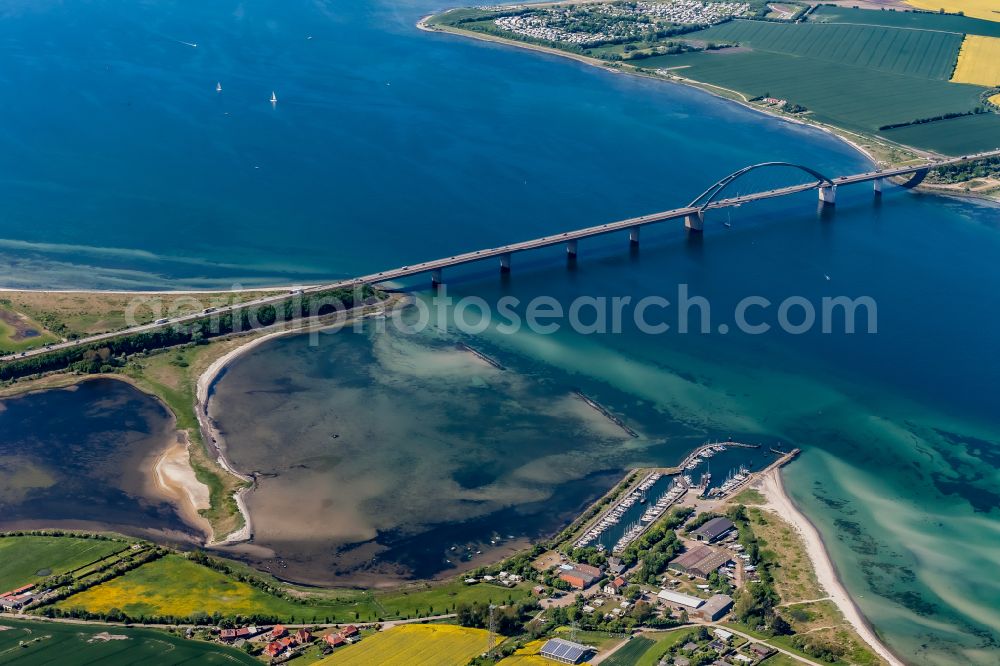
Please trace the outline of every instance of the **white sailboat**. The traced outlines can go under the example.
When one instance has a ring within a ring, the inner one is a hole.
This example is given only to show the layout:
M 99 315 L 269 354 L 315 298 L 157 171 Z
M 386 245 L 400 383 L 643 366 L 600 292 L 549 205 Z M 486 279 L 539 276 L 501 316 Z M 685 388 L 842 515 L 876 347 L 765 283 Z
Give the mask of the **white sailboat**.
M 217 92 L 221 92 L 222 90 L 221 82 L 217 82 L 216 90 Z
M 271 103 L 274 104 L 278 101 L 276 95 L 274 91 L 272 91 L 272 95 L 270 99 Z

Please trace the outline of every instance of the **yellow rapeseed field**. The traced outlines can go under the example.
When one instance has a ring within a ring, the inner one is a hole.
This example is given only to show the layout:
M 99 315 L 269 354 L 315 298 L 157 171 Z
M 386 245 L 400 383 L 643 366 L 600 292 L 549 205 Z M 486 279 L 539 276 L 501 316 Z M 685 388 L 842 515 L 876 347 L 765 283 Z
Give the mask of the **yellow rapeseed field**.
M 169 555 L 118 577 L 63 600 L 57 605 L 63 608 L 80 608 L 99 613 L 116 608 L 133 617 L 159 615 L 185 617 L 197 612 L 210 613 L 220 609 L 227 614 L 249 614 L 269 611 L 264 605 L 268 596 L 247 584 L 227 579 L 224 575 L 175 555 Z
M 958 83 L 967 83 L 988 86 L 1000 85 L 1000 38 L 989 37 L 974 35 L 967 35 L 963 40 L 957 64 L 951 80 Z
M 553 662 L 542 657 L 538 653 L 547 640 L 543 640 L 531 641 L 519 649 L 512 655 L 498 662 L 500 666 L 552 666 Z
M 907 4 L 920 9 L 935 11 L 942 9 L 949 13 L 963 12 L 966 16 L 994 21 L 1000 21 L 1000 4 L 995 0 L 906 0 Z
M 470 659 L 486 651 L 488 640 L 488 631 L 449 625 L 425 625 L 411 624 L 397 626 L 364 639 L 357 644 L 337 649 L 334 654 L 319 662 L 323 666 L 369 666 L 376 664 L 383 666 L 465 666 Z

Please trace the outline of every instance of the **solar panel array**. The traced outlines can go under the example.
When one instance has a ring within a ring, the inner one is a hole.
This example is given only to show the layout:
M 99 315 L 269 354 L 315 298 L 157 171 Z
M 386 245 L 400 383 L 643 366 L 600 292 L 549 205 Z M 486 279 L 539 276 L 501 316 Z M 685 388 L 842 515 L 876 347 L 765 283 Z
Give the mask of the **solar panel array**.
M 540 651 L 542 656 L 572 663 L 575 663 L 583 657 L 590 649 L 589 647 L 556 638 L 547 641 Z

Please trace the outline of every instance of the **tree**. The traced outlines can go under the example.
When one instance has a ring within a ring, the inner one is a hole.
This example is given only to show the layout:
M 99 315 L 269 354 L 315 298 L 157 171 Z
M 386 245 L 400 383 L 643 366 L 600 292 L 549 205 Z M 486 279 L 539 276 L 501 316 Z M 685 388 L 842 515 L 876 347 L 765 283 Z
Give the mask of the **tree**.
M 636 602 L 630 613 L 633 618 L 640 623 L 644 622 L 652 615 L 653 611 L 652 607 L 648 602 L 640 600 Z

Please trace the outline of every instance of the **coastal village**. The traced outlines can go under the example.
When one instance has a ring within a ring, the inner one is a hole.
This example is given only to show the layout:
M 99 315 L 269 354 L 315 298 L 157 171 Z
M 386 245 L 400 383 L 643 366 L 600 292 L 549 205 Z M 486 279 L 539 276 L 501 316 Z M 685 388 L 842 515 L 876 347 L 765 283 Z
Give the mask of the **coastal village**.
M 238 618 L 175 626 L 185 638 L 230 647 L 268 663 L 407 663 L 386 657 L 386 644 L 400 650 L 436 645 L 447 653 L 448 640 L 466 639 L 467 656 L 442 657 L 441 664 L 515 663 L 530 656 L 532 664 L 634 664 L 641 655 L 655 656 L 654 664 L 741 666 L 762 663 L 786 664 L 790 656 L 800 663 L 881 663 L 876 655 L 859 661 L 800 640 L 778 609 L 775 581 L 783 565 L 772 552 L 765 556 L 754 522 L 743 502 L 760 495 L 754 488 L 800 451 L 766 450 L 768 462 L 753 470 L 741 463 L 713 482 L 708 463 L 718 455 L 764 455 L 758 445 L 728 441 L 704 444 L 675 467 L 634 470 L 554 539 L 493 565 L 460 575 L 462 588 L 490 595 L 491 603 L 458 601 L 441 614 L 430 608 L 411 617 L 347 623 L 239 622 Z M 55 609 L 72 605 L 59 590 L 26 585 L 0 595 L 0 606 L 19 617 L 76 618 Z M 128 546 L 115 557 L 140 556 L 148 550 L 141 543 Z M 422 632 L 435 632 L 433 641 Z

